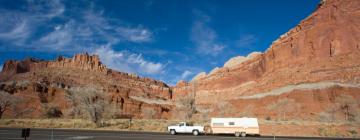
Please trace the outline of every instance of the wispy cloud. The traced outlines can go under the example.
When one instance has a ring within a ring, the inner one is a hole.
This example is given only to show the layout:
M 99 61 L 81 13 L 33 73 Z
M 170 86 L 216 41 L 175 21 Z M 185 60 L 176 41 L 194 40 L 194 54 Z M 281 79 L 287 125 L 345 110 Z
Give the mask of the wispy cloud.
M 150 42 L 152 39 L 152 32 L 147 29 L 144 28 L 140 26 L 138 27 L 132 28 L 120 27 L 116 29 L 121 36 L 126 40 L 133 42 L 141 43 L 144 42 Z
M 103 10 L 94 8 L 94 4 L 88 3 L 84 4 L 82 8 L 76 7 L 67 8 L 60 0 L 28 0 L 26 4 L 26 10 L 0 10 L 0 43 L 3 42 L 12 47 L 5 48 L 16 50 L 30 48 L 33 50 L 42 51 L 72 51 L 70 52 L 87 51 L 92 50 L 99 46 L 106 44 L 112 44 L 112 45 L 123 42 L 143 43 L 152 41 L 153 37 L 153 32 L 141 25 L 132 25 L 118 19 L 110 18 L 104 15 Z M 54 22 L 53 19 L 55 19 L 62 22 Z
M 15 44 L 20 44 L 24 42 L 25 42 L 25 40 L 29 38 L 31 30 L 29 27 L 30 22 L 29 24 L 28 20 L 25 15 L 22 15 L 22 13 L 16 12 L 11 13 L 11 12 L 4 11 L 0 10 L 0 41 L 7 42 L 11 42 Z
M 159 63 L 146 60 L 141 54 L 129 53 L 131 52 L 123 51 L 115 51 L 109 46 L 103 46 L 93 51 L 95 52 L 92 52 L 99 55 L 101 60 L 110 68 L 126 72 L 132 73 L 136 73 L 146 75 L 157 74 L 162 73 L 165 68 L 166 65 Z
M 191 33 L 190 37 L 192 42 L 194 43 L 197 48 L 198 53 L 204 54 L 207 55 L 216 55 L 220 53 L 226 46 L 222 43 L 218 41 L 217 36 L 217 34 L 214 29 L 213 29 L 207 24 L 211 21 L 210 17 L 197 10 L 193 10 L 196 17 L 196 19 L 192 26 Z
M 62 0 L 27 0 L 27 11 L 31 13 L 32 13 L 33 16 L 39 18 L 48 18 L 50 19 L 63 14 L 65 10 L 65 5 L 60 1 Z
M 18 23 L 14 24 L 13 28 L 10 29 L 10 30 L 3 32 L 0 33 L 0 38 L 1 40 L 10 41 L 17 41 L 13 43 L 19 43 L 18 41 L 22 42 L 26 39 L 28 38 L 30 31 L 29 27 L 28 29 L 27 21 L 26 20 L 22 20 Z
M 74 31 L 71 23 L 68 23 L 62 26 L 59 25 L 54 27 L 53 31 L 43 36 L 38 40 L 34 41 L 33 45 L 34 44 L 36 46 L 40 46 L 40 48 L 45 48 L 45 47 L 51 50 L 55 50 L 64 51 L 68 45 L 69 47 L 73 42 L 73 35 L 76 35 Z
M 8 43 L 6 45 L 12 45 L 17 47 L 20 46 L 29 46 L 28 40 L 36 33 L 39 26 L 44 25 L 44 21 L 50 20 L 55 17 L 62 15 L 65 10 L 65 6 L 58 0 L 26 0 L 26 8 L 19 10 L 10 10 L 0 9 L 0 41 Z

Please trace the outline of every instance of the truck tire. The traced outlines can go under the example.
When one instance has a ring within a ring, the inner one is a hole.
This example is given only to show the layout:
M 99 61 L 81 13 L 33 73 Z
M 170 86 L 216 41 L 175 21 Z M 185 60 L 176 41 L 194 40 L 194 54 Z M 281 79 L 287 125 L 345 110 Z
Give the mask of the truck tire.
M 194 137 L 195 136 L 199 135 L 199 131 L 198 130 L 194 130 L 193 133 Z
M 246 137 L 246 133 L 245 132 L 241 132 L 241 135 L 242 137 Z
M 240 137 L 241 135 L 241 133 L 239 132 L 235 132 L 235 137 Z
M 170 134 L 173 135 L 177 134 L 176 133 L 176 131 L 172 129 L 171 131 L 170 129 Z

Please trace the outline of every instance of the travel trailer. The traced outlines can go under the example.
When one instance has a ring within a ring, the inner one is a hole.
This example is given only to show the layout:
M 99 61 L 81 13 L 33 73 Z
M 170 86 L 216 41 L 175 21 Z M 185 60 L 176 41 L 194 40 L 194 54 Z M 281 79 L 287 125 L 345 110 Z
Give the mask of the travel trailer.
M 249 134 L 250 135 L 259 135 L 259 127 L 257 118 L 212 118 L 211 120 L 210 129 L 210 133 L 215 134 L 233 134 L 237 137 L 241 136 L 244 137 Z

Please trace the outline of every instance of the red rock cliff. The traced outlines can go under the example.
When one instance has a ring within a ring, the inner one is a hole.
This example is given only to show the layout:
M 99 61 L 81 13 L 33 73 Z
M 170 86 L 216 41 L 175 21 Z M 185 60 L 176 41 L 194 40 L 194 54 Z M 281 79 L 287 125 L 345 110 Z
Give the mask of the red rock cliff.
M 171 88 L 162 82 L 148 78 L 144 78 L 131 74 L 120 72 L 106 68 L 100 61 L 98 55 L 91 55 L 85 53 L 76 55 L 72 58 L 59 57 L 53 61 L 47 61 L 31 59 L 27 59 L 23 61 L 15 61 L 11 60 L 6 62 L 0 76 L 0 91 L 4 91 L 15 96 L 22 98 L 22 102 L 17 105 L 18 110 L 23 110 L 29 107 L 30 113 L 16 116 L 12 116 L 18 112 L 9 111 L 5 113 L 8 117 L 19 117 L 42 118 L 49 104 L 58 108 L 60 112 L 64 113 L 75 106 L 67 99 L 70 90 L 79 88 L 86 91 L 89 88 L 94 88 L 103 94 L 104 98 L 100 98 L 114 106 L 123 116 L 131 116 L 137 118 L 166 118 L 170 117 L 170 109 L 173 105 L 169 100 L 172 96 Z
M 262 116 L 268 115 L 272 112 L 266 109 L 264 103 L 266 100 L 270 104 L 284 98 L 285 96 L 303 106 L 304 110 L 303 114 L 320 112 L 324 110 L 328 104 L 323 105 L 316 99 L 305 101 L 298 99 L 294 93 L 305 90 L 309 92 L 301 92 L 301 97 L 316 96 L 314 91 L 326 90 L 335 98 L 342 94 L 346 94 L 360 101 L 360 96 L 355 93 L 360 92 L 360 22 L 360 1 L 356 0 L 326 0 L 321 3 L 315 12 L 302 21 L 295 27 L 291 29 L 276 40 L 272 44 L 264 53 L 253 53 L 245 57 L 236 57 L 230 60 L 221 68 L 215 69 L 208 74 L 202 74 L 190 82 L 189 86 L 196 87 L 196 104 L 202 105 L 212 106 L 222 102 L 229 102 L 235 105 L 241 105 L 235 110 L 245 110 L 246 106 L 250 104 L 256 109 L 251 112 Z M 186 87 L 186 83 L 181 85 L 174 87 L 174 97 L 191 92 L 193 88 Z M 313 110 L 309 104 L 321 107 Z M 327 103 L 335 104 L 333 99 Z M 319 96 L 327 96 L 319 93 Z

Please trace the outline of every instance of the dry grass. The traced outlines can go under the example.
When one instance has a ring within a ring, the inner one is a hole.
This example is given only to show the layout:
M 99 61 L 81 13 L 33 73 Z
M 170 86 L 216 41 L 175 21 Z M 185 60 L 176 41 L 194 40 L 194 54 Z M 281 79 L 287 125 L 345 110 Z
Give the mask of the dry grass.
M 24 127 L 35 128 L 57 128 L 80 129 L 90 129 L 111 130 L 115 130 L 146 131 L 163 132 L 167 131 L 167 126 L 171 125 L 176 124 L 182 120 L 156 120 L 136 119 L 131 120 L 131 126 L 129 119 L 110 119 L 102 122 L 102 126 L 98 126 L 89 120 L 75 119 L 0 119 L 0 127 L 15 127 L 20 128 Z M 204 122 L 194 124 L 204 125 Z
M 167 126 L 176 124 L 182 120 L 157 120 L 153 119 L 149 120 L 145 119 L 139 119 L 131 120 L 131 126 L 129 119 L 112 119 L 102 122 L 102 126 L 100 127 L 90 121 L 86 120 L 76 119 L 0 119 L 0 127 L 16 127 L 21 128 L 25 127 L 34 128 L 52 128 L 75 129 L 84 129 L 107 130 L 132 131 L 166 132 Z M 352 123 L 344 122 L 329 123 L 308 121 L 281 121 L 263 120 L 259 120 L 260 127 L 260 131 L 261 135 L 268 135 L 301 136 L 324 136 L 347 137 L 354 137 L 358 138 L 360 133 L 360 125 Z M 193 121 L 194 124 L 204 126 L 209 125 L 209 120 L 202 121 Z

